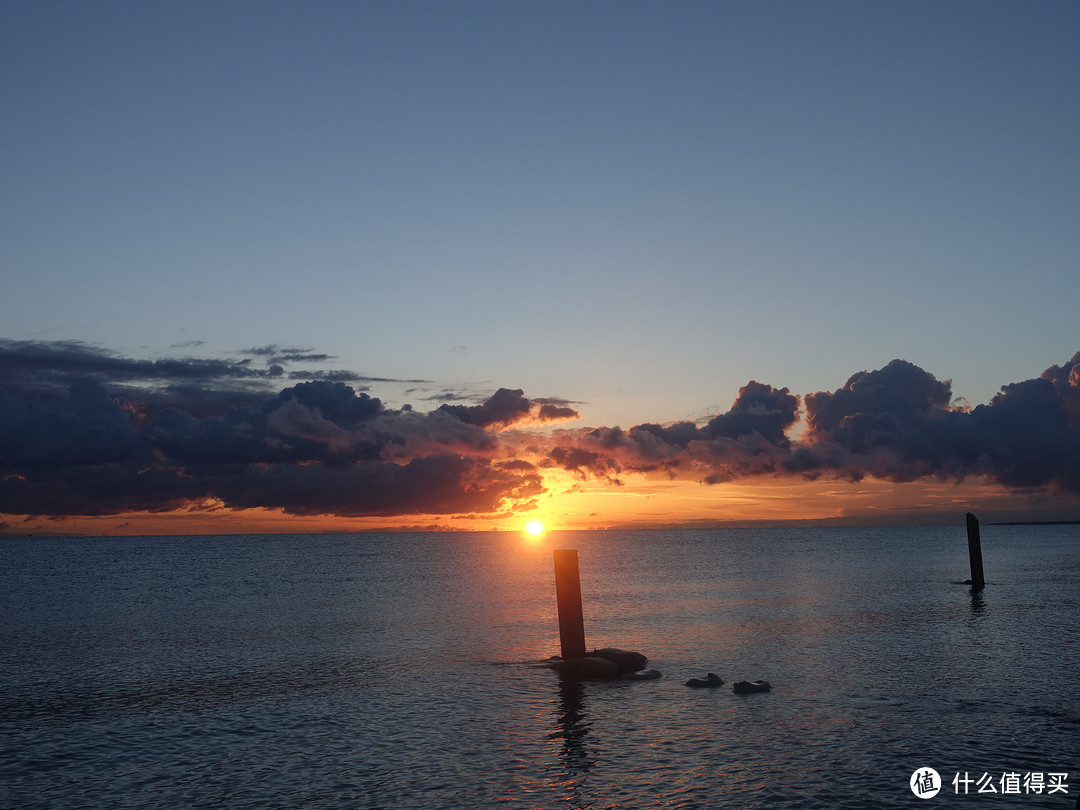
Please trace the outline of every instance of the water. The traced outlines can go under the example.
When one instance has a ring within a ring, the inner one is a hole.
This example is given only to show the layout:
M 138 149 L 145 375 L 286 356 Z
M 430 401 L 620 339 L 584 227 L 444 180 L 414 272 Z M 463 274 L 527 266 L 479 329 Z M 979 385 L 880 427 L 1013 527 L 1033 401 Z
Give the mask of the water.
M 3 540 L 0 544 L 0 806 L 17 808 L 547 808 L 923 807 L 907 785 L 916 767 L 934 767 L 947 783 L 936 801 L 956 805 L 1074 808 L 1080 785 L 1080 526 L 982 527 L 987 586 L 980 596 L 957 582 L 968 577 L 966 537 L 963 528 L 793 529 L 552 534 L 535 544 L 513 534 L 416 534 Z M 579 548 L 588 643 L 643 651 L 665 675 L 658 681 L 565 683 L 538 662 L 558 651 L 551 552 L 556 545 Z M 1000 795 L 1006 772 L 1067 773 L 1068 793 Z M 993 776 L 999 795 L 955 796 L 951 780 L 957 772 Z M 711 670 L 728 682 L 720 690 L 691 690 L 682 681 Z M 760 678 L 773 682 L 769 694 L 733 695 L 731 681 Z

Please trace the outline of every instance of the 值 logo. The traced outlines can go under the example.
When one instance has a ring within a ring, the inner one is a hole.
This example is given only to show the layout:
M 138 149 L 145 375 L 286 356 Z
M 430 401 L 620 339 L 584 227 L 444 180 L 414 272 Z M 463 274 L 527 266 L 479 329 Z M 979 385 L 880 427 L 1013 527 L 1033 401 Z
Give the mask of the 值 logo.
M 938 773 L 935 769 L 927 767 L 922 767 L 915 770 L 912 775 L 909 782 L 912 791 L 918 798 L 927 799 L 936 796 L 940 790 L 942 785 L 941 779 Z

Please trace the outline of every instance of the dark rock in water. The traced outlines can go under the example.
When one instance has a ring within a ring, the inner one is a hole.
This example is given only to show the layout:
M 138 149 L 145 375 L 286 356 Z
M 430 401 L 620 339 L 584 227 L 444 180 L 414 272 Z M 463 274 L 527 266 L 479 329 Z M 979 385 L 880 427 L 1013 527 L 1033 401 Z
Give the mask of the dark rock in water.
M 648 661 L 647 657 L 640 653 L 631 651 L 627 651 L 616 648 L 601 648 L 588 654 L 592 657 L 599 657 L 613 662 L 618 668 L 618 674 L 622 675 L 635 672 L 644 669 Z
M 608 659 L 594 656 L 587 656 L 579 658 L 561 659 L 551 663 L 550 667 L 562 675 L 572 678 L 589 680 L 594 679 L 608 679 L 618 677 L 619 673 L 618 666 Z
M 771 684 L 767 681 L 759 680 L 753 681 L 741 681 L 733 683 L 733 691 L 737 694 L 745 694 L 759 692 L 766 692 L 771 690 Z
M 649 680 L 661 678 L 662 674 L 659 670 L 653 669 L 645 669 L 634 672 L 623 674 L 619 676 L 621 680 Z
M 658 678 L 662 675 L 656 670 L 645 670 L 648 658 L 640 653 L 613 648 L 605 648 L 589 652 L 585 657 L 564 659 L 553 656 L 550 660 L 550 667 L 566 677 L 584 679 L 603 679 L 624 678 L 628 680 L 644 680 Z
M 709 673 L 703 678 L 692 678 L 685 682 L 686 686 L 694 688 L 716 688 L 722 685 L 723 681 L 715 673 Z

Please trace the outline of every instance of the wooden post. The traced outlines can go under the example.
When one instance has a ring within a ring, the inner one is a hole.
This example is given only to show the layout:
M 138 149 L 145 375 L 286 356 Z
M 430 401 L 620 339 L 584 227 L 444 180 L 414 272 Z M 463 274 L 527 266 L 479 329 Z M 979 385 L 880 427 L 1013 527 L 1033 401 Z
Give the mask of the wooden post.
M 577 549 L 554 549 L 554 565 L 561 649 L 561 658 L 567 659 L 584 657 L 586 653 Z
M 985 584 L 981 548 L 979 521 L 971 512 L 966 513 L 969 554 L 971 573 L 971 584 L 973 590 L 983 589 Z

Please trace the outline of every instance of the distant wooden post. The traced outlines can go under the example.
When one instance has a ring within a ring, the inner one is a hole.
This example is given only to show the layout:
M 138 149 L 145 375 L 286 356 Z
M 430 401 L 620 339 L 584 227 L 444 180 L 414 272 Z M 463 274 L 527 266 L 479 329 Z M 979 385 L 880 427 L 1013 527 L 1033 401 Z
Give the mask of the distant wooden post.
M 983 589 L 985 584 L 981 548 L 979 521 L 971 512 L 966 513 L 969 554 L 971 573 L 971 584 L 973 590 Z
M 584 657 L 586 652 L 577 549 L 554 549 L 554 565 L 561 649 L 561 658 L 567 659 Z

